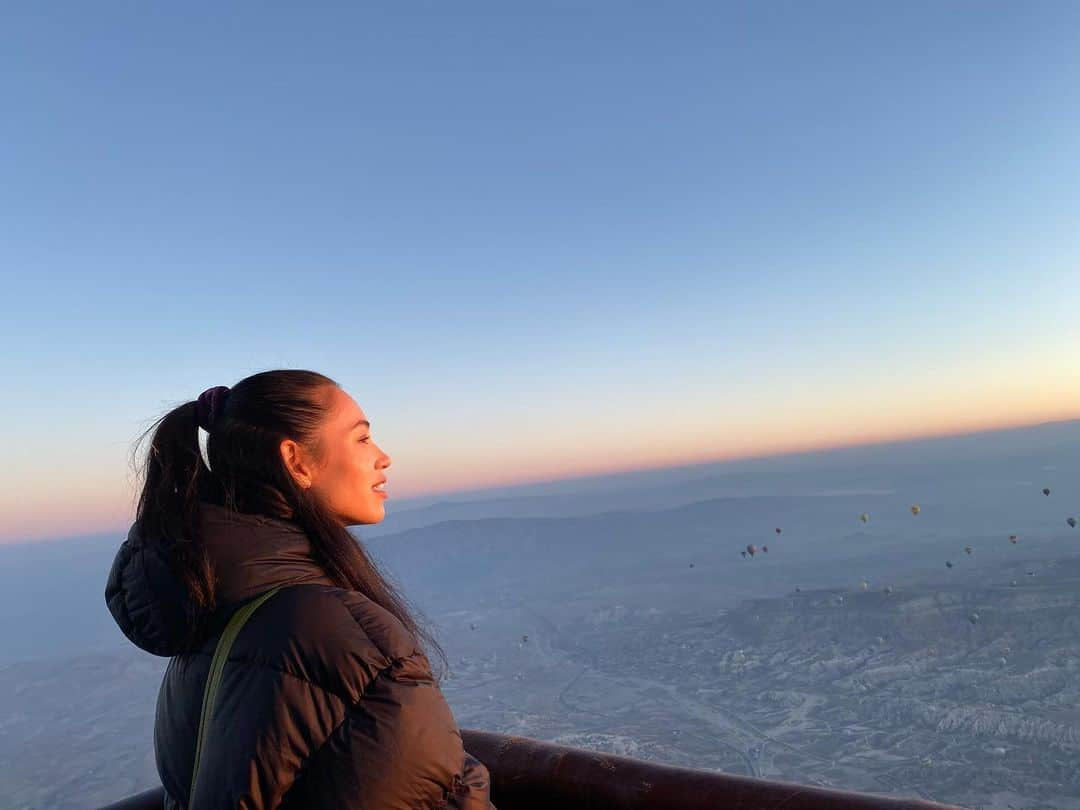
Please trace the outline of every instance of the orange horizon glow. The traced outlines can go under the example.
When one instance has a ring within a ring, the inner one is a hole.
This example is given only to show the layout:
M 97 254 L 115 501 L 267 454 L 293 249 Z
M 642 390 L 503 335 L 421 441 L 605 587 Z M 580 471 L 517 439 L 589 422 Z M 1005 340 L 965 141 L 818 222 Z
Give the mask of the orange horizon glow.
M 818 433 L 810 439 L 766 431 L 771 439 L 765 442 L 746 432 L 742 441 L 727 441 L 724 447 L 702 447 L 698 450 L 673 443 L 675 449 L 671 453 L 654 456 L 644 462 L 627 451 L 621 458 L 615 451 L 607 454 L 604 462 L 568 464 L 556 458 L 546 464 L 534 465 L 527 473 L 508 477 L 474 472 L 463 484 L 421 474 L 412 486 L 391 487 L 391 502 L 516 487 L 555 483 L 584 478 L 761 459 L 954 437 L 1029 427 L 1080 418 L 1080 406 L 1046 408 L 1033 417 L 1011 418 L 995 411 L 979 419 L 963 422 L 947 415 L 928 428 L 924 419 L 921 429 L 906 427 L 890 429 L 871 425 Z M 74 499 L 70 490 L 65 493 L 65 509 L 59 510 L 47 498 L 21 499 L 25 514 L 5 521 L 0 545 L 126 531 L 134 514 L 134 491 L 123 498 L 107 498 L 105 493 L 85 490 Z M 476 467 L 521 469 L 525 459 L 503 459 L 504 465 L 494 465 L 489 455 L 477 462 Z M 791 431 L 806 433 L 806 424 L 791 427 Z M 49 514 L 49 526 L 41 525 L 40 514 Z M 94 508 L 98 510 L 93 518 L 87 518 Z
M 706 453 L 659 458 L 644 466 L 628 465 L 606 465 L 578 466 L 571 475 L 536 474 L 508 479 L 491 479 L 456 487 L 449 485 L 433 489 L 418 491 L 401 496 L 410 498 L 433 497 L 444 494 L 553 483 L 600 476 L 653 471 L 666 469 L 791 456 L 807 453 L 860 448 L 923 440 L 941 439 L 1036 426 L 1048 423 L 1069 421 L 1080 417 L 1080 409 L 1072 408 L 1048 413 L 1034 420 L 981 421 L 973 425 L 953 425 L 943 430 L 901 431 L 890 433 L 866 433 L 838 441 L 827 440 L 784 443 L 775 442 L 763 450 L 734 450 L 725 454 L 713 455 Z

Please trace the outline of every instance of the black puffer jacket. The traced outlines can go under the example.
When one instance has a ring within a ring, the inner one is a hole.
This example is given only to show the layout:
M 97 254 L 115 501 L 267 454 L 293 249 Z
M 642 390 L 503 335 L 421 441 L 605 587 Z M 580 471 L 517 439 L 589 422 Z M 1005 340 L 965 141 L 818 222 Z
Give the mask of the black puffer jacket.
M 464 751 L 459 729 L 415 639 L 394 616 L 358 592 L 335 587 L 312 558 L 308 537 L 294 523 L 252 515 L 241 515 L 209 504 L 202 512 L 203 535 L 217 570 L 220 608 L 208 636 L 189 650 L 182 647 L 190 616 L 186 592 L 158 552 L 144 542 L 135 524 L 116 555 L 105 590 L 107 606 L 126 637 L 146 652 L 171 657 L 159 692 L 154 737 L 157 768 L 166 792 L 165 810 L 187 808 L 203 694 L 215 645 L 228 619 L 241 604 L 275 586 L 285 586 L 250 617 L 230 651 L 203 750 L 195 799 L 196 810 L 224 808 L 358 808 L 365 810 L 420 810 L 424 808 L 494 809 L 489 800 L 489 775 L 484 765 Z

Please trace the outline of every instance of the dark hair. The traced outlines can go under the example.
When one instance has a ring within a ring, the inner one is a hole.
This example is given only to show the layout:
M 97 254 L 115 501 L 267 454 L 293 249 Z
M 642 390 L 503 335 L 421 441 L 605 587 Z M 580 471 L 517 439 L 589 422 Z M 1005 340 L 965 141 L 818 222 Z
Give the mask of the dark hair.
M 431 632 L 412 617 L 414 610 L 373 561 L 357 538 L 306 489 L 298 485 L 286 468 L 278 447 L 285 438 L 294 439 L 318 459 L 323 451 L 316 434 L 327 415 L 336 381 L 314 371 L 288 369 L 259 372 L 233 385 L 208 435 L 207 448 L 210 470 L 202 463 L 197 430 L 197 399 L 176 407 L 152 424 L 136 442 L 136 453 L 148 433 L 154 432 L 141 472 L 143 485 L 135 516 L 145 543 L 161 543 L 177 575 L 184 580 L 196 615 L 189 641 L 194 641 L 203 631 L 217 606 L 214 570 L 200 538 L 199 503 L 208 502 L 242 513 L 257 514 L 298 523 L 310 540 L 314 559 L 340 587 L 356 590 L 393 614 L 426 647 L 425 654 L 436 652 L 445 668 L 446 655 Z

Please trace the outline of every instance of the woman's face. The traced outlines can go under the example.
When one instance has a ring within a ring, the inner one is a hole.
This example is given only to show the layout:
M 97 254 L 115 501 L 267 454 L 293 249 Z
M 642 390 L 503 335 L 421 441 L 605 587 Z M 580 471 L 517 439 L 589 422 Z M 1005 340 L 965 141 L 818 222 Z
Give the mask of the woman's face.
M 310 474 L 307 480 L 312 491 L 345 525 L 372 524 L 380 522 L 385 516 L 384 502 L 388 495 L 372 488 L 386 480 L 385 469 L 391 465 L 391 459 L 375 444 L 366 416 L 358 404 L 340 388 L 333 387 L 328 416 L 320 431 L 322 455 L 318 462 L 306 468 Z

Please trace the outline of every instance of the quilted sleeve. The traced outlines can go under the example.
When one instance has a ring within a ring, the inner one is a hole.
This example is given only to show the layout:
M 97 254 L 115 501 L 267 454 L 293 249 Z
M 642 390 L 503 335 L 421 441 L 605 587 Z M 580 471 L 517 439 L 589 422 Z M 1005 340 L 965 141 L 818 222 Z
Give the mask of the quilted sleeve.
M 489 775 L 484 765 L 464 751 L 459 729 L 440 689 L 431 677 L 429 665 L 422 652 L 415 652 L 381 671 L 305 769 L 313 776 L 298 785 L 305 806 L 363 807 L 370 810 L 495 810 L 489 799 Z

